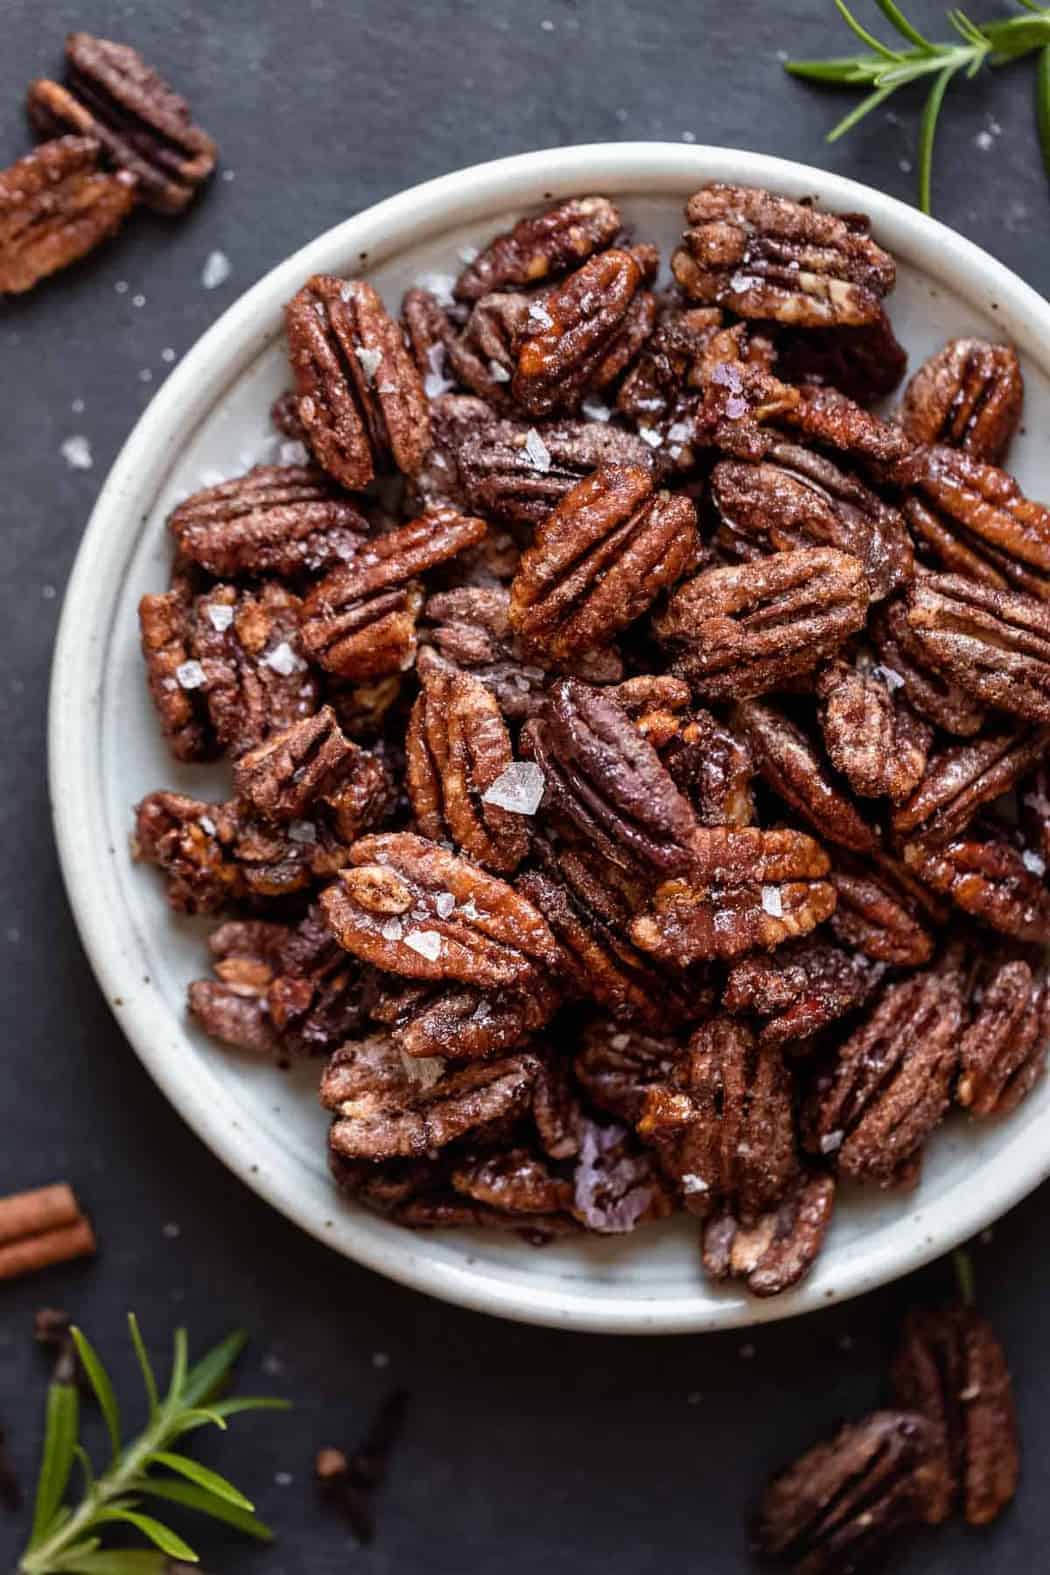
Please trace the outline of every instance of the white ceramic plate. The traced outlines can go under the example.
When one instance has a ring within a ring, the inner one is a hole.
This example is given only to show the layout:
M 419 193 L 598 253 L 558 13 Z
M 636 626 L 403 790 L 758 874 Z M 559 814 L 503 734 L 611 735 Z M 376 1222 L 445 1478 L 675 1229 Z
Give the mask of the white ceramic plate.
M 1010 1207 L 1050 1172 L 1050 1082 L 1041 1084 L 1012 1120 L 979 1126 L 952 1119 L 932 1143 L 920 1190 L 908 1198 L 843 1197 L 819 1265 L 794 1293 L 764 1303 L 710 1286 L 700 1274 L 696 1227 L 679 1219 L 620 1240 L 560 1242 L 541 1250 L 487 1234 L 410 1234 L 338 1197 L 324 1163 L 326 1119 L 315 1102 L 316 1064 L 290 1075 L 222 1051 L 189 1026 L 184 1011 L 186 984 L 207 971 L 201 924 L 173 918 L 155 872 L 133 865 L 127 849 L 132 804 L 158 785 L 223 795 L 222 773 L 177 767 L 168 756 L 143 683 L 135 611 L 140 594 L 166 584 L 170 549 L 163 521 L 176 500 L 203 484 L 275 455 L 268 405 L 287 384 L 280 308 L 311 272 L 366 273 L 395 310 L 403 290 L 425 272 L 456 273 L 460 248 L 479 244 L 536 203 L 598 190 L 616 198 L 641 237 L 659 241 L 665 261 L 681 227 L 683 199 L 708 178 L 763 185 L 795 198 L 810 194 L 832 209 L 868 211 L 878 239 L 899 261 L 899 286 L 890 303 L 895 327 L 915 363 L 949 336 L 971 333 L 1011 338 L 1021 351 L 1027 385 L 1026 428 L 1011 456 L 1022 483 L 1038 497 L 1050 492 L 1043 435 L 1050 425 L 1050 306 L 988 255 L 937 223 L 871 189 L 804 166 L 730 149 L 657 144 L 608 144 L 534 153 L 468 169 L 397 195 L 332 229 L 270 273 L 227 311 L 173 372 L 131 434 L 98 499 L 67 594 L 55 655 L 50 720 L 50 780 L 59 850 L 76 920 L 100 983 L 136 1052 L 186 1120 L 236 1174 L 292 1219 L 340 1252 L 409 1285 L 464 1305 L 526 1321 L 596 1331 L 657 1333 L 721 1328 L 791 1316 L 874 1287 L 945 1251 Z

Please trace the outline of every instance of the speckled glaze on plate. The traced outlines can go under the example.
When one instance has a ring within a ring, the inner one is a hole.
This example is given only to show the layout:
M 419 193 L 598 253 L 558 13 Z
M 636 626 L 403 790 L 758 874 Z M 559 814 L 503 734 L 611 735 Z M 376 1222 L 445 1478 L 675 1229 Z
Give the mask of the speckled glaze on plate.
M 227 791 L 221 770 L 177 767 L 167 753 L 143 683 L 135 611 L 141 593 L 165 586 L 171 551 L 163 520 L 177 499 L 204 483 L 278 456 L 268 405 L 288 384 L 281 330 L 281 306 L 311 272 L 366 274 L 395 310 L 403 290 L 425 273 L 456 273 L 461 248 L 478 245 L 526 209 L 554 198 L 599 191 L 615 197 L 641 237 L 658 241 L 666 264 L 688 194 L 709 178 L 764 186 L 791 197 L 811 196 L 832 209 L 868 211 L 878 240 L 897 257 L 900 283 L 888 306 L 913 365 L 949 336 L 967 333 L 1010 338 L 1021 353 L 1027 385 L 1025 428 L 1012 449 L 1011 466 L 1034 496 L 1050 494 L 1050 464 L 1039 436 L 1050 427 L 1050 305 L 995 260 L 942 225 L 863 185 L 771 157 L 712 147 L 643 143 L 594 145 L 533 153 L 474 167 L 401 193 L 334 227 L 268 274 L 223 315 L 171 374 L 129 437 L 97 501 L 67 592 L 55 653 L 50 710 L 50 782 L 59 852 L 76 921 L 103 991 L 135 1051 L 185 1119 L 233 1171 L 287 1216 L 338 1251 L 406 1284 L 472 1308 L 530 1322 L 591 1331 L 665 1333 L 724 1328 L 791 1316 L 867 1290 L 918 1266 L 988 1224 L 1050 1174 L 1050 1080 L 1041 1084 L 1014 1117 L 1000 1124 L 950 1120 L 931 1144 L 921 1187 L 904 1199 L 843 1193 L 826 1248 L 810 1278 L 789 1295 L 763 1302 L 709 1285 L 701 1275 L 696 1226 L 680 1218 L 613 1240 L 563 1240 L 541 1250 L 487 1233 L 408 1233 L 340 1198 L 329 1181 L 325 1159 L 326 1119 L 316 1101 L 317 1064 L 286 1073 L 219 1049 L 189 1025 L 183 1008 L 187 982 L 207 972 L 203 924 L 172 916 L 156 872 L 134 865 L 127 850 L 132 804 L 161 785 L 221 796 Z

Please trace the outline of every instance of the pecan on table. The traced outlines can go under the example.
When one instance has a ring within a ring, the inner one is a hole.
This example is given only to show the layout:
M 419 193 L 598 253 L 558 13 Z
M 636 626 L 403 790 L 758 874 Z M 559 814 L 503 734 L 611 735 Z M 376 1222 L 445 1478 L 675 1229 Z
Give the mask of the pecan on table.
M 393 982 L 394 987 L 384 989 L 372 1010 L 373 1019 L 388 1026 L 393 1040 L 407 1055 L 426 1058 L 436 1056 L 455 1061 L 477 1059 L 515 1049 L 548 1023 L 560 1003 L 560 994 L 551 981 L 544 981 L 517 995 L 506 990 L 484 991 L 467 986 L 425 984 L 400 980 Z
M 30 84 L 27 113 L 36 134 L 47 139 L 71 132 L 96 139 L 111 162 L 134 177 L 141 200 L 159 212 L 171 214 L 182 211 L 214 169 L 218 150 L 212 139 L 191 121 L 188 103 L 129 46 L 79 32 L 66 38 L 67 89 L 46 80 Z
M 918 966 L 931 958 L 935 947 L 931 926 L 945 922 L 946 914 L 935 899 L 907 868 L 881 854 L 872 864 L 846 859 L 840 853 L 829 877 L 838 899 L 829 923 L 839 943 L 876 962 L 899 966 Z
M 887 1187 L 899 1185 L 926 1140 L 945 1114 L 957 1063 L 962 1014 L 961 978 L 952 966 L 928 970 L 887 988 L 863 1022 L 839 1048 L 833 1068 L 819 1079 L 806 1107 L 804 1126 L 807 1148 L 833 1158 L 841 1175 Z
M 871 404 L 889 396 L 899 384 L 907 365 L 907 353 L 896 337 L 889 319 L 883 309 L 875 320 L 862 326 L 819 329 L 784 329 L 776 337 L 776 365 L 778 374 L 791 383 L 812 383 L 831 386 L 860 404 Z M 925 440 L 910 430 L 909 435 L 920 441 Z
M 476 301 L 491 291 L 537 285 L 579 266 L 594 252 L 610 244 L 621 228 L 620 214 L 612 202 L 600 195 L 566 200 L 540 214 L 520 219 L 511 230 L 497 235 L 464 269 L 456 281 L 453 294 L 461 301 Z
M 573 1177 L 573 1213 L 588 1230 L 602 1234 L 624 1234 L 647 1220 L 663 1217 L 671 1212 L 671 1203 L 647 1153 L 639 1149 L 628 1129 L 616 1123 L 599 1123 L 588 1118 L 581 1122 L 579 1154 Z
M 805 1040 L 866 1003 L 877 986 L 884 969 L 881 964 L 811 936 L 784 946 L 772 953 L 745 957 L 730 967 L 722 995 L 722 1007 L 733 1013 L 753 1014 L 765 1019 L 758 1032 L 759 1043 L 780 1046 Z
M 881 299 L 894 288 L 896 271 L 893 259 L 869 237 L 867 220 L 862 215 L 834 215 L 758 189 L 711 182 L 688 199 L 686 214 L 690 226 L 671 260 L 677 281 L 692 300 L 725 307 L 745 317 L 810 327 L 853 326 L 876 322 L 882 313 Z
M 1050 892 L 1043 878 L 1029 867 L 1022 853 L 1004 839 L 973 840 L 961 838 L 935 849 L 925 848 L 921 842 L 904 844 L 904 860 L 926 884 L 944 895 L 965 912 L 1015 940 L 1040 944 L 1050 943 Z
M 957 339 L 948 342 L 916 371 L 905 390 L 900 413 L 901 424 L 908 435 L 921 444 L 942 444 L 963 450 L 988 466 L 1001 464 L 1020 420 L 1024 391 L 1023 379 L 1017 355 L 1011 346 L 974 339 Z
M 218 578 L 271 574 L 282 577 L 326 571 L 352 556 L 372 530 L 370 524 L 351 501 L 337 491 L 322 472 L 308 465 L 278 466 L 259 465 L 238 478 L 201 490 L 179 504 L 168 521 L 181 555 Z
M 1035 766 L 1050 745 L 1050 735 L 1042 729 L 991 732 L 963 743 L 949 745 L 930 760 L 927 770 L 910 798 L 893 812 L 892 829 L 899 840 L 916 838 L 929 848 L 951 840 L 965 830 L 983 804 L 990 804 L 1013 788 Z
M 576 1081 L 584 1091 L 590 1104 L 634 1126 L 641 1117 L 647 1090 L 654 1085 L 666 1083 L 676 1061 L 684 1052 L 684 1045 L 674 1038 L 650 1036 L 634 1025 L 605 1018 L 594 1018 L 585 1025 L 582 1035 L 582 1047 L 575 1055 L 573 1066 Z
M 444 505 L 369 541 L 343 566 L 335 570 L 312 589 L 303 604 L 301 635 L 304 648 L 320 665 L 346 679 L 370 679 L 408 668 L 414 660 L 417 640 L 416 624 L 424 599 L 418 576 L 481 540 L 486 530 L 485 522 Z
M 696 510 L 687 497 L 654 490 L 650 472 L 641 469 L 603 466 L 572 488 L 539 526 L 523 554 L 511 588 L 510 623 L 527 645 L 560 660 L 608 643 L 612 636 L 642 615 L 657 597 L 692 565 L 697 549 Z
M 924 1517 L 931 1524 L 943 1523 L 958 1504 L 969 1524 L 979 1526 L 994 1521 L 1015 1495 L 1019 1473 L 1019 1446 L 1011 1382 L 1004 1352 L 990 1324 L 969 1306 L 957 1303 L 936 1309 L 915 1309 L 909 1314 L 890 1374 L 896 1403 L 925 1417 L 937 1433 L 938 1441 L 932 1456 L 930 1494 Z
M 751 700 L 736 705 L 730 714 L 733 727 L 747 740 L 758 770 L 772 789 L 826 840 L 859 852 L 872 852 L 878 845 L 878 833 L 863 819 L 852 801 L 832 777 L 810 740 L 785 714 L 766 702 Z
M 431 443 L 428 407 L 419 372 L 403 342 L 398 324 L 390 317 L 376 291 L 365 282 L 315 274 L 286 307 L 286 325 L 290 357 L 298 398 L 298 414 L 314 457 L 335 479 L 352 490 L 366 486 L 387 459 L 408 476 L 418 474 Z
M 692 840 L 690 873 L 657 886 L 650 907 L 633 921 L 629 935 L 640 949 L 679 967 L 707 958 L 733 959 L 758 947 L 771 948 L 810 932 L 835 909 L 835 891 L 826 878 L 830 865 L 824 850 L 809 836 L 789 829 L 766 830 L 753 828 L 698 828 Z
M 516 368 L 511 388 L 512 396 L 521 409 L 536 417 L 576 406 L 592 384 L 601 387 L 608 378 L 600 375 L 604 362 L 614 353 L 621 335 L 628 332 L 628 315 L 643 278 L 641 266 L 629 251 L 612 248 L 595 256 L 530 307 L 516 349 Z
M 329 818 L 341 839 L 349 843 L 380 820 L 391 803 L 392 785 L 381 758 L 345 738 L 330 707 L 325 706 L 313 716 L 300 721 L 240 757 L 234 769 L 234 789 L 241 804 L 259 819 L 278 823 L 294 821 L 298 838 L 309 841 L 315 829 L 308 818 L 316 811 Z
M 136 807 L 133 848 L 135 858 L 161 868 L 166 877 L 168 901 L 175 910 L 184 913 L 217 913 L 247 896 L 244 872 L 232 852 L 240 829 L 238 818 L 229 806 L 218 806 L 202 802 L 185 795 L 163 791 L 150 794 Z
M 624 868 L 650 874 L 679 872 L 689 864 L 691 840 L 697 825 L 693 809 L 662 765 L 658 755 L 611 697 L 574 679 L 560 679 L 549 690 L 540 716 L 526 724 L 522 734 L 522 749 L 540 768 L 544 777 L 546 810 L 564 817 L 605 858 Z
M 406 784 L 418 830 L 433 841 L 449 838 L 466 856 L 498 873 L 512 873 L 527 855 L 531 825 L 526 810 L 517 812 L 501 804 L 501 779 L 509 780 L 514 771 L 529 772 L 530 767 L 514 764 L 510 737 L 498 704 L 482 682 L 468 674 L 445 670 L 432 664 L 421 674 L 422 686 L 410 717 L 406 738 Z
M 895 597 L 875 609 L 869 628 L 880 662 L 880 675 L 894 692 L 900 690 L 907 701 L 920 715 L 948 733 L 966 737 L 978 732 L 984 724 L 985 712 L 981 704 L 956 684 L 933 664 L 908 620 L 906 599 Z
M 1026 497 L 1013 476 L 960 450 L 942 446 L 923 450 L 913 489 L 904 502 L 904 512 L 918 550 L 949 573 L 963 575 L 994 589 L 1021 591 L 1045 601 L 1050 600 L 1050 507 Z
M 1017 1107 L 1045 1072 L 1050 1021 L 1050 991 L 1045 973 L 1024 960 L 994 960 L 977 974 L 981 993 L 973 992 L 971 1015 L 960 1044 L 960 1075 L 956 1090 L 956 1101 L 976 1117 L 1007 1114 Z
M 822 456 L 783 441 L 773 446 L 758 465 L 723 459 L 715 466 L 711 479 L 711 497 L 718 522 L 718 543 L 734 556 L 745 559 L 802 547 L 832 547 L 861 559 L 872 599 L 879 600 L 912 578 L 912 550 L 900 512 Z
M 764 1554 L 788 1566 L 797 1575 L 838 1575 L 868 1566 L 899 1533 L 923 1523 L 937 1482 L 937 1429 L 921 1415 L 909 1411 L 881 1411 L 842 1427 L 831 1441 L 813 1447 L 771 1482 L 762 1499 L 756 1526 L 758 1544 Z
M 1050 722 L 1050 609 L 1041 601 L 1019 593 L 996 590 L 958 575 L 928 575 L 915 582 L 909 594 L 907 621 L 929 662 L 942 670 L 955 684 L 982 703 L 1037 722 Z
M 817 680 L 822 736 L 831 762 L 858 795 L 869 797 L 888 796 L 895 804 L 907 799 L 924 776 L 933 731 L 898 694 L 888 675 L 869 661 L 850 662 L 836 657 L 821 672 Z
M 103 173 L 97 168 L 98 143 L 87 137 L 67 136 L 45 143 L 0 173 L 0 294 L 26 292 L 43 279 L 85 256 L 119 228 L 135 202 L 135 185 L 127 176 Z
M 322 895 L 321 904 L 332 932 L 342 947 L 385 971 L 416 979 L 454 980 L 484 988 L 530 989 L 561 968 L 561 951 L 540 913 L 519 893 L 472 862 L 412 833 L 390 833 L 365 837 L 350 849 L 350 865 Z
M 674 652 L 673 671 L 687 680 L 699 696 L 716 700 L 752 697 L 807 672 L 834 652 L 864 622 L 868 601 L 863 565 L 857 558 L 832 549 L 814 548 L 783 552 L 754 563 L 707 570 L 675 589 L 664 611 L 653 620 L 656 637 Z

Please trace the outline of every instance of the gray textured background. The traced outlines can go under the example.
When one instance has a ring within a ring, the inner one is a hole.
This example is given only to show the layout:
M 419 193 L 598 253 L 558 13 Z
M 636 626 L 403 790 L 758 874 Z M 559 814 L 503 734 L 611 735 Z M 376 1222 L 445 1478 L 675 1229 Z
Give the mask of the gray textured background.
M 212 0 L 90 0 L 75 8 L 37 0 L 4 0 L 0 106 L 0 165 L 28 146 L 20 104 L 27 81 L 59 70 L 62 36 L 74 26 L 133 42 L 182 89 L 222 147 L 224 174 L 181 223 L 139 218 L 119 243 L 29 299 L 0 307 L 2 601 L 0 687 L 0 1019 L 4 1026 L 0 1194 L 63 1177 L 73 1180 L 99 1224 L 100 1259 L 0 1288 L 0 1415 L 27 1483 L 37 1457 L 45 1371 L 28 1333 L 38 1303 L 67 1305 L 127 1377 L 121 1319 L 130 1305 L 157 1346 L 177 1319 L 202 1343 L 241 1323 L 254 1333 L 244 1383 L 286 1393 L 297 1405 L 292 1417 L 245 1419 L 236 1438 L 205 1444 L 281 1531 L 277 1547 L 257 1552 L 206 1528 L 196 1540 L 211 1571 L 489 1575 L 738 1571 L 747 1564 L 743 1516 L 764 1473 L 844 1416 L 876 1402 L 882 1356 L 908 1299 L 948 1287 L 948 1267 L 805 1321 L 746 1335 L 631 1341 L 523 1329 L 442 1306 L 332 1256 L 250 1195 L 179 1122 L 122 1040 L 92 980 L 71 925 L 53 852 L 43 769 L 46 687 L 55 622 L 80 533 L 106 469 L 167 369 L 163 349 L 183 353 L 234 297 L 294 248 L 361 207 L 402 187 L 489 156 L 578 141 L 685 137 L 764 150 L 838 169 L 908 198 L 916 106 L 906 101 L 829 150 L 821 136 L 846 103 L 783 78 L 776 53 L 842 53 L 847 41 L 828 0 L 579 0 L 427 0 Z M 1050 1502 L 1041 1486 L 1050 1431 L 1050 1381 L 1041 1322 L 1050 1289 L 1050 1237 L 1044 1188 L 973 1248 L 981 1299 L 1003 1332 L 1017 1376 L 1028 1463 L 1017 1507 L 990 1536 L 948 1531 L 921 1543 L 900 1567 L 912 1572 L 1017 1571 L 1046 1557 Z M 1045 291 L 1050 281 L 1050 222 L 1033 133 L 1028 67 L 958 92 L 939 140 L 937 212 Z M 318 1517 L 309 1478 L 318 1444 L 352 1444 L 374 1403 L 396 1383 L 412 1392 L 412 1411 L 371 1550 L 357 1553 L 341 1525 Z M 201 267 L 211 249 L 227 252 L 234 271 L 220 290 L 201 289 Z M 93 469 L 68 469 L 59 447 L 73 433 L 91 440 Z M 0 1513 L 0 1566 L 12 1563 L 22 1526 Z M 911 0 L 913 18 L 944 33 L 939 4 Z

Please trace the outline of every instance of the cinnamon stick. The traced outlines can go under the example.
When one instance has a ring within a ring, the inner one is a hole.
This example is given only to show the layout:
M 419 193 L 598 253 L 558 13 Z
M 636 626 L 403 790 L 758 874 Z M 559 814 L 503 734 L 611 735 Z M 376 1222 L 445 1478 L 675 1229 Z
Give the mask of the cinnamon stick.
M 66 1184 L 57 1184 L 0 1198 L 0 1246 L 74 1224 L 81 1218 L 81 1213 L 72 1189 Z
M 14 1278 L 43 1268 L 51 1264 L 67 1262 L 79 1257 L 93 1254 L 96 1249 L 96 1241 L 92 1227 L 86 1218 L 80 1217 L 72 1223 L 0 1245 L 0 1281 Z

